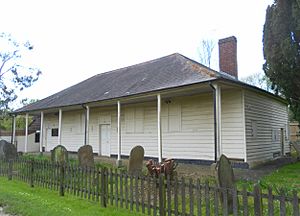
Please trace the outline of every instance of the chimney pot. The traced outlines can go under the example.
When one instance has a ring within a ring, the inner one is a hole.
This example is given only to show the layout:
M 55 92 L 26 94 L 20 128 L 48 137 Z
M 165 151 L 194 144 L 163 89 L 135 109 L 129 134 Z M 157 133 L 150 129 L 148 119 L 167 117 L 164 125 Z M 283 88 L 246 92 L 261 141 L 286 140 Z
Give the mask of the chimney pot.
M 225 72 L 235 77 L 236 78 L 238 78 L 237 58 L 237 40 L 235 36 L 231 36 L 231 37 L 220 39 L 218 43 L 219 45 L 219 63 L 220 71 Z

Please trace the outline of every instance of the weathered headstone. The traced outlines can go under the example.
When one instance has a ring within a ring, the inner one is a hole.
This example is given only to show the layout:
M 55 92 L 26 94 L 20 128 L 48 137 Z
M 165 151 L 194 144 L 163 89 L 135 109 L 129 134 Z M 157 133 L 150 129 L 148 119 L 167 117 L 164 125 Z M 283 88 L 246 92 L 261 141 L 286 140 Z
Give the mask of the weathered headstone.
M 136 146 L 131 150 L 129 160 L 128 173 L 131 174 L 140 174 L 142 172 L 144 156 L 144 148 L 141 146 Z
M 52 162 L 67 163 L 68 161 L 68 153 L 67 149 L 63 146 L 61 145 L 59 145 L 55 147 L 51 152 L 51 160 Z
M 17 151 L 16 147 L 12 144 L 4 140 L 0 140 L 0 159 L 9 160 L 14 160 L 17 156 Z
M 88 145 L 83 145 L 85 146 L 80 147 L 78 151 L 78 155 L 79 165 L 82 167 L 94 167 L 94 158 L 92 146 Z
M 218 178 L 218 183 L 221 188 L 227 189 L 226 192 L 228 192 L 227 195 L 227 203 L 224 203 L 223 198 L 223 193 L 220 193 L 221 199 L 223 206 L 226 205 L 228 206 L 228 212 L 231 213 L 233 212 L 233 199 L 232 192 L 235 186 L 234 183 L 234 175 L 233 170 L 231 166 L 231 164 L 229 160 L 225 155 L 221 155 L 220 159 L 217 166 Z

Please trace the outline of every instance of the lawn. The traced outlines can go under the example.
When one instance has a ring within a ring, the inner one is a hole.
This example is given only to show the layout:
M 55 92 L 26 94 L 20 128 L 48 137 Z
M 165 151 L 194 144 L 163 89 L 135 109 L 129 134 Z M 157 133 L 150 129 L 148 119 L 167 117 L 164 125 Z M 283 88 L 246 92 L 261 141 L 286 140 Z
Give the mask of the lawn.
M 282 188 L 282 192 L 292 195 L 293 190 L 297 191 L 298 195 L 300 195 L 300 163 L 299 161 L 297 162 L 292 164 L 286 165 L 274 171 L 274 172 L 269 175 L 265 176 L 258 182 L 261 186 L 263 189 L 267 189 L 268 187 L 272 187 L 273 191 L 278 194 Z M 238 185 L 247 184 L 252 189 L 254 182 L 250 182 L 240 181 L 239 180 Z
M 48 216 L 77 215 L 87 215 L 91 216 L 95 215 L 114 215 L 118 216 L 137 215 L 143 215 L 136 213 L 130 212 L 125 209 L 118 209 L 113 207 L 101 208 L 99 203 L 91 201 L 81 199 L 77 197 L 66 195 L 64 197 L 60 197 L 57 191 L 51 191 L 40 187 L 30 188 L 28 184 L 20 181 L 14 181 L 16 180 L 8 181 L 5 177 L 0 177 L 0 206 L 7 206 L 5 211 L 12 214 L 16 214 L 24 216 L 32 216 L 39 215 Z

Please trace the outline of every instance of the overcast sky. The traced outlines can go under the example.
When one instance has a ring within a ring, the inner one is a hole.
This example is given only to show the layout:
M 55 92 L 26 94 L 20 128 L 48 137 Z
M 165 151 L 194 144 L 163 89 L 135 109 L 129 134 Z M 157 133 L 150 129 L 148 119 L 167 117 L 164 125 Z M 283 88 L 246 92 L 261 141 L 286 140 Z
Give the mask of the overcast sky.
M 171 0 L 153 0 L 149 1 L 139 0 L 112 0 L 106 1 L 80 0 L 18 0 L 1 1 L 1 14 L 0 31 L 11 33 L 17 40 L 22 41 L 28 40 L 35 46 L 30 61 L 40 68 L 43 74 L 35 86 L 23 92 L 22 97 L 41 99 L 99 73 L 157 58 L 177 52 L 195 60 L 199 61 L 198 49 L 203 39 L 213 39 L 217 43 L 218 39 L 234 35 L 238 42 L 238 61 L 239 77 L 244 77 L 248 75 L 262 71 L 263 58 L 262 47 L 262 32 L 265 19 L 265 12 L 268 5 L 273 3 L 273 0 L 187 0 L 183 1 Z M 217 63 L 217 51 L 213 61 Z M 218 70 L 218 65 L 214 63 L 213 67 Z

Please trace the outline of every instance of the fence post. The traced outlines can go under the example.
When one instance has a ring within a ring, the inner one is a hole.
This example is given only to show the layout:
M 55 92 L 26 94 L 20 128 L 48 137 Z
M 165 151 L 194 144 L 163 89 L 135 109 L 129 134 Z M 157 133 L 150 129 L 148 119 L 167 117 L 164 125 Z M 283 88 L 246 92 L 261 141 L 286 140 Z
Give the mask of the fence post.
M 102 207 L 106 207 L 107 205 L 107 190 L 106 192 L 107 186 L 106 176 L 107 174 L 107 168 L 103 167 L 101 169 L 101 205 Z
M 59 194 L 60 196 L 64 196 L 64 187 L 65 171 L 65 163 L 59 163 L 60 169 L 60 187 Z
M 254 200 L 254 215 L 257 216 L 262 216 L 263 212 L 262 207 L 262 202 L 261 189 L 257 183 L 256 185 L 255 183 L 253 192 Z
M 165 184 L 164 180 L 165 178 L 164 174 L 160 174 L 159 177 L 159 208 L 160 216 L 165 216 L 165 209 L 166 197 L 165 188 Z
M 12 180 L 12 175 L 13 165 L 13 161 L 11 158 L 8 162 L 8 180 Z
M 34 187 L 34 159 L 31 159 L 30 162 L 30 187 Z

